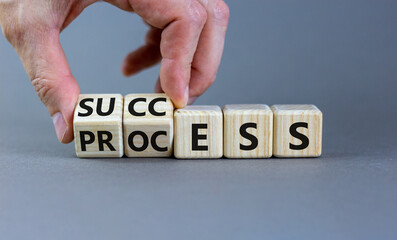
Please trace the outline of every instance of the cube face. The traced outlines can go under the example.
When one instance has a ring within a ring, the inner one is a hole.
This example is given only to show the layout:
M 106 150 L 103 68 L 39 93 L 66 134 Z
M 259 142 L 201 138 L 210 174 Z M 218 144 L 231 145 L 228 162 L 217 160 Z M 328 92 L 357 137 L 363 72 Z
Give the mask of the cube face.
M 80 94 L 74 114 L 74 122 L 73 120 L 75 142 L 76 154 L 79 157 L 85 158 L 94 157 L 122 157 L 123 155 L 122 117 L 123 111 L 123 97 L 119 94 Z
M 273 144 L 273 113 L 269 107 L 269 106 L 262 104 L 251 104 L 241 105 L 227 105 L 223 108 L 224 120 L 224 155 L 228 158 L 268 158 L 272 156 Z
M 123 127 L 124 129 L 124 148 L 126 156 L 131 157 L 169 157 L 172 155 L 174 134 L 173 121 L 173 113 L 174 107 L 169 97 L 164 94 L 130 94 L 125 96 L 124 105 Z
M 273 154 L 277 157 L 318 157 L 321 155 L 322 147 L 322 113 L 315 105 L 275 105 L 271 107 L 274 114 L 274 129 Z
M 220 158 L 223 154 L 223 118 L 221 109 L 217 106 L 188 106 L 182 109 L 177 109 L 174 114 L 175 133 L 174 154 L 176 158 Z

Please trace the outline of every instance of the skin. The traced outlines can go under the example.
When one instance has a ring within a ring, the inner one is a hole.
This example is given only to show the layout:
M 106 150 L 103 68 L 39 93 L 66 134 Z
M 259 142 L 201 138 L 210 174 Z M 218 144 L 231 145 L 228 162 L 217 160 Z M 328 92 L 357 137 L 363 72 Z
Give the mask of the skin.
M 160 75 L 155 87 L 155 92 L 165 92 L 173 101 L 176 107 L 180 108 L 191 103 L 208 89 L 214 81 L 221 59 L 229 16 L 229 10 L 226 4 L 221 0 L 107 0 L 107 2 L 123 10 L 136 13 L 150 26 L 144 45 L 127 55 L 122 64 L 122 72 L 127 76 L 133 75 L 144 69 L 161 62 Z M 15 49 L 22 61 L 26 71 L 40 99 L 44 103 L 53 119 L 54 127 L 60 142 L 69 144 L 73 139 L 73 113 L 80 90 L 78 84 L 71 71 L 59 40 L 60 33 L 87 7 L 98 0 L 0 0 L 0 25 L 4 35 Z

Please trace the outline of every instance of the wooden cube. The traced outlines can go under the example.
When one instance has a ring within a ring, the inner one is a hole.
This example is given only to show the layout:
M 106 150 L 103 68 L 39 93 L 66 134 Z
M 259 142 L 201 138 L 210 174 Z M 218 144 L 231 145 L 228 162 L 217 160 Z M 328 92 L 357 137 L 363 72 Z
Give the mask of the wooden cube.
M 271 107 L 274 115 L 274 129 L 273 154 L 277 157 L 317 157 L 321 155 L 322 147 L 322 113 L 315 105 L 275 105 Z
M 175 133 L 174 154 L 176 158 L 220 158 L 223 154 L 223 119 L 222 112 L 219 106 L 188 106 L 182 109 L 177 109 L 174 114 Z
M 73 121 L 75 141 L 76 156 L 85 158 L 92 157 L 122 157 L 123 155 L 122 117 L 123 111 L 123 97 L 119 94 L 81 94 L 78 99 L 78 102 L 74 114 L 74 121 Z
M 269 107 L 269 106 L 262 104 L 247 104 L 241 105 L 227 105 L 223 107 L 224 121 L 224 155 L 228 158 L 268 158 L 272 156 L 273 143 L 273 113 Z
M 173 145 L 173 115 L 174 107 L 169 97 L 164 94 L 130 94 L 125 97 L 123 124 L 124 130 L 124 145 L 126 157 L 169 157 L 172 155 Z

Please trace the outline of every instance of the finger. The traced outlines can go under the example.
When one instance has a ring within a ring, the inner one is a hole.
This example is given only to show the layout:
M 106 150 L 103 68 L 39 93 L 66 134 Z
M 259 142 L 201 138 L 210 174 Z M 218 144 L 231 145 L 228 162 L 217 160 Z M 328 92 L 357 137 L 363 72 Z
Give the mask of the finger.
M 225 37 L 229 16 L 229 10 L 227 5 L 221 0 L 205 1 L 199 0 L 205 7 L 207 11 L 207 21 L 202 31 L 192 65 L 192 70 L 190 84 L 190 94 L 189 104 L 193 103 L 195 99 L 204 93 L 212 84 L 215 80 L 218 68 L 220 64 L 223 50 Z
M 39 97 L 45 105 L 53 119 L 53 122 L 57 136 L 60 142 L 65 143 L 70 143 L 73 139 L 73 115 L 74 109 L 80 90 L 78 85 L 75 79 L 72 75 L 64 53 L 59 41 L 59 32 L 56 31 L 52 32 L 47 32 L 43 34 L 34 34 L 29 37 L 30 41 L 26 41 L 21 45 L 16 47 L 17 52 L 21 58 L 30 79 Z
M 162 89 L 160 79 L 159 77 L 158 80 L 157 80 L 154 88 L 154 92 L 157 93 L 164 93 L 164 91 Z
M 100 0 L 84 0 L 82 1 L 66 2 L 62 3 L 68 5 L 67 9 L 69 10 L 65 11 L 61 6 L 65 7 L 62 5 L 58 6 L 59 4 L 57 5 L 61 11 L 69 13 L 65 16 L 65 19 L 61 27 L 60 32 L 62 32 L 65 28 L 71 24 L 71 22 L 81 14 L 85 8 L 98 1 Z
M 193 58 L 201 32 L 206 20 L 206 11 L 201 4 L 196 1 L 184 1 L 168 0 L 159 2 L 154 0 L 132 1 L 132 7 L 136 13 L 146 20 L 151 25 L 158 28 L 163 29 L 161 37 L 160 50 L 162 58 L 161 62 L 160 75 L 161 87 L 164 92 L 171 97 L 176 107 L 184 107 L 187 103 L 189 92 L 189 85 L 191 70 L 191 65 Z
M 189 96 L 189 85 L 191 74 L 191 66 L 201 32 L 206 20 L 206 14 L 205 10 L 197 4 L 195 12 L 199 16 L 192 17 L 188 15 L 174 21 L 168 27 L 164 29 L 160 46 L 163 59 L 162 59 L 160 71 L 160 80 L 162 90 L 173 99 L 175 106 L 181 108 L 187 104 Z
M 141 47 L 127 55 L 122 64 L 122 71 L 125 76 L 129 76 L 137 73 L 142 70 L 152 66 L 160 62 L 161 58 L 160 48 L 159 46 L 161 38 L 161 34 L 162 30 L 157 28 L 151 27 L 146 36 L 145 45 Z

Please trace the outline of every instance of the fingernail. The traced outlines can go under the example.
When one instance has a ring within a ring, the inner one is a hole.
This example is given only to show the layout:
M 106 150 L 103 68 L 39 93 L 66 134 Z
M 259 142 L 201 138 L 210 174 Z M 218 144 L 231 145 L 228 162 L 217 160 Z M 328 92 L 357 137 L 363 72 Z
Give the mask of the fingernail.
M 187 86 L 185 90 L 184 98 L 185 104 L 186 106 L 188 104 L 189 98 L 189 87 Z
M 67 126 L 63 116 L 62 113 L 58 112 L 59 113 L 54 114 L 52 118 L 58 140 L 59 140 L 61 143 L 65 135 L 67 130 Z
M 131 75 L 132 71 L 131 67 L 127 65 L 123 65 L 122 68 L 122 73 L 126 76 L 127 76 Z
M 191 97 L 190 99 L 189 97 L 188 104 L 188 105 L 193 104 L 197 99 L 197 97 Z

